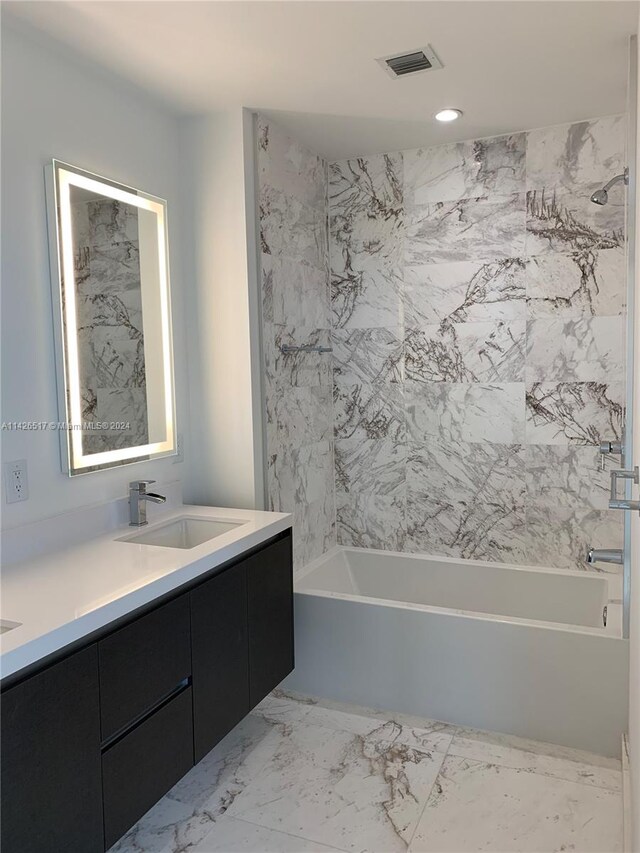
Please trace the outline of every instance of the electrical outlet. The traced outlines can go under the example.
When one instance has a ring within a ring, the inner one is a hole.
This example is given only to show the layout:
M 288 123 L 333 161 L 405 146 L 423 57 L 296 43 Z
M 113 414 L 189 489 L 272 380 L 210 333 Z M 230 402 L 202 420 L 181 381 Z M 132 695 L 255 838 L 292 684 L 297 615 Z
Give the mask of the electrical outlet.
M 178 433 L 176 437 L 176 454 L 173 458 L 173 464 L 184 462 L 184 443 L 183 434 Z
M 11 503 L 28 500 L 27 460 L 17 460 L 4 463 L 4 474 L 6 502 Z

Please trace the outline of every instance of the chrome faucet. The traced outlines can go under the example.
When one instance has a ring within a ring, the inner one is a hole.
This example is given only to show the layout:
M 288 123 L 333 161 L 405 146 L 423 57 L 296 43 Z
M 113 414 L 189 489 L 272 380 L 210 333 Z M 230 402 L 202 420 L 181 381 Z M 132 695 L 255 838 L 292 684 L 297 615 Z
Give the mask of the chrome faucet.
M 587 554 L 586 561 L 589 564 L 593 564 L 599 562 L 619 564 L 623 564 L 624 560 L 622 549 L 598 549 L 590 548 Z
M 149 501 L 155 503 L 162 504 L 166 502 L 166 497 L 162 495 L 146 491 L 147 486 L 157 481 L 154 480 L 140 480 L 129 483 L 130 526 L 143 526 L 147 524 L 147 509 L 146 502 Z

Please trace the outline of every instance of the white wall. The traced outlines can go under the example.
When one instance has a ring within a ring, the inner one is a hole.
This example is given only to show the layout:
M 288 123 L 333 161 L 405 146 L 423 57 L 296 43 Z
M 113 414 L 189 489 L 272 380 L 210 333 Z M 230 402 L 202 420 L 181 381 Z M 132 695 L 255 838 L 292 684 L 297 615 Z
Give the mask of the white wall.
M 184 187 L 189 196 L 188 293 L 188 346 L 191 384 L 190 411 L 193 451 L 187 467 L 185 501 L 250 508 L 263 506 L 262 410 L 260 388 L 258 291 L 256 280 L 253 139 L 251 115 L 239 108 L 190 120 L 184 128 L 182 156 L 189 173 Z
M 3 8 L 2 51 L 2 421 L 58 420 L 43 168 L 54 157 L 168 199 L 177 399 L 178 432 L 186 432 L 188 385 L 185 347 L 183 254 L 181 242 L 183 219 L 178 119 L 172 113 L 127 84 L 64 52 L 63 48 L 11 21 Z M 169 458 L 70 479 L 61 472 L 58 434 L 51 432 L 4 432 L 2 436 L 2 460 L 27 459 L 30 495 L 27 502 L 7 505 L 2 492 L 2 525 L 9 528 L 91 503 L 124 495 L 130 478 L 176 479 L 184 468 Z

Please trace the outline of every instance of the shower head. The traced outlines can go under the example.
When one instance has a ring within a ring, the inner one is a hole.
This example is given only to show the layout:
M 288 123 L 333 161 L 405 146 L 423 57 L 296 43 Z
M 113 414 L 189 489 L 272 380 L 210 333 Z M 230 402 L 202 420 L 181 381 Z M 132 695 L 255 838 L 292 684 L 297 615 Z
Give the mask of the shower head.
M 590 200 L 595 204 L 600 205 L 606 205 L 608 201 L 608 193 L 606 189 L 602 188 L 593 193 Z
M 629 179 L 629 171 L 627 166 L 623 173 L 614 177 L 602 188 L 595 191 L 591 196 L 590 200 L 595 204 L 602 206 L 608 204 L 608 190 L 618 182 L 624 182 L 625 185 L 628 185 Z

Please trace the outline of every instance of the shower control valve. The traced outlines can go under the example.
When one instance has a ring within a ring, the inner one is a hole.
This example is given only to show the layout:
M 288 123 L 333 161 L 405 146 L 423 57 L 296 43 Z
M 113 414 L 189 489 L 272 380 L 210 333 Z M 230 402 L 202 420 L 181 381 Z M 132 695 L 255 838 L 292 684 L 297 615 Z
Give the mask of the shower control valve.
M 611 482 L 609 508 L 614 509 L 640 511 L 640 500 L 619 499 L 617 495 L 618 479 L 628 479 L 636 484 L 640 483 L 640 470 L 637 465 L 632 469 L 617 469 L 611 471 Z

